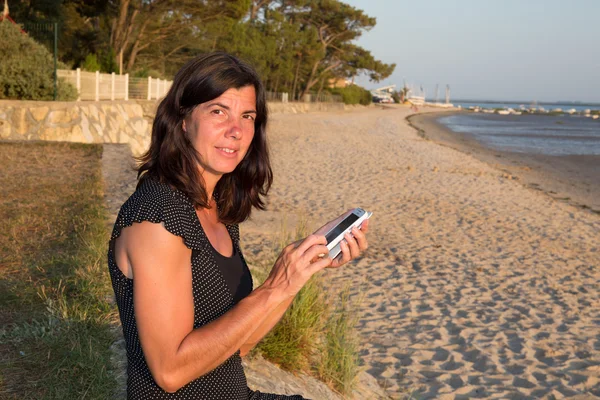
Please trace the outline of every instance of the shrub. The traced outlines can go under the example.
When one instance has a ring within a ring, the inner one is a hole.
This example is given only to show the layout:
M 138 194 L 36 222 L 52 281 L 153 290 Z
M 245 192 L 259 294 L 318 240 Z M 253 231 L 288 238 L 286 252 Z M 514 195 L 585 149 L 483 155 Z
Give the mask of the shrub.
M 26 34 L 22 33 L 19 27 L 5 20 L 0 23 L 0 82 L 0 99 L 43 100 L 52 100 L 54 93 L 54 64 L 53 55 L 42 45 Z M 77 96 L 76 89 L 59 78 L 58 87 L 58 100 L 75 100 Z M 59 68 L 67 68 L 63 63 L 59 63 Z
M 98 62 L 96 54 L 88 54 L 85 59 L 83 65 L 82 63 L 81 69 L 82 69 L 89 72 L 93 72 L 100 71 L 101 69 L 99 62 Z
M 347 104 L 354 104 L 369 105 L 372 101 L 372 97 L 371 92 L 359 86 L 353 84 L 342 88 L 333 89 L 332 93 L 341 95 L 344 103 Z

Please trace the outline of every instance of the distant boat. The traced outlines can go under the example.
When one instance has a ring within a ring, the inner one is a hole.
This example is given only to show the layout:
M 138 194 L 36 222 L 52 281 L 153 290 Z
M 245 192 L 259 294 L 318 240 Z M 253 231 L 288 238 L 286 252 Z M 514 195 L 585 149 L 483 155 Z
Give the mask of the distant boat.
M 500 115 L 509 115 L 510 113 L 510 111 L 508 110 L 499 110 L 496 112 Z
M 414 105 L 416 106 L 420 106 L 424 105 L 425 101 L 425 98 L 422 96 L 410 96 L 406 99 Z

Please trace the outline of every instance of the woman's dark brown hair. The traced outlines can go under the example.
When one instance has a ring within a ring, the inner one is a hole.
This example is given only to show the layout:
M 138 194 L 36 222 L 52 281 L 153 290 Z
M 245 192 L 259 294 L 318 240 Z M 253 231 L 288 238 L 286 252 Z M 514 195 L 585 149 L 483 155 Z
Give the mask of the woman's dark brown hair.
M 153 125 L 150 149 L 139 158 L 138 176 L 140 183 L 147 178 L 155 179 L 167 184 L 185 193 L 193 202 L 196 207 L 209 207 L 209 200 L 199 168 L 200 157 L 183 130 L 182 123 L 197 105 L 215 99 L 231 88 L 237 89 L 248 86 L 254 86 L 256 94 L 256 114 L 254 137 L 246 155 L 233 172 L 223 175 L 215 188 L 220 220 L 228 225 L 242 222 L 248 218 L 253 207 L 265 209 L 264 198 L 267 194 L 273 179 L 266 137 L 267 113 L 266 97 L 263 85 L 257 73 L 250 65 L 227 53 L 216 52 L 197 57 L 183 66 L 176 75 L 173 83 L 165 98 L 159 103 Z

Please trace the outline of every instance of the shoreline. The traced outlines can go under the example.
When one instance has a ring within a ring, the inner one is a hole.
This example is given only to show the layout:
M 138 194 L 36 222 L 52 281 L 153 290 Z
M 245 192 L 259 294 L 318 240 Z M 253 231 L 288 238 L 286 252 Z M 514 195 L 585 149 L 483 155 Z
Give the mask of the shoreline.
M 443 115 L 440 113 L 420 113 L 406 116 L 407 123 L 416 130 L 419 136 L 440 145 L 449 147 L 475 158 L 502 172 L 504 177 L 521 182 L 523 186 L 530 189 L 543 192 L 551 198 L 596 214 L 600 214 L 600 156 L 582 155 L 552 156 L 548 155 L 512 152 L 492 149 L 483 145 L 471 135 L 455 132 L 437 121 Z M 453 111 L 454 114 L 462 111 Z

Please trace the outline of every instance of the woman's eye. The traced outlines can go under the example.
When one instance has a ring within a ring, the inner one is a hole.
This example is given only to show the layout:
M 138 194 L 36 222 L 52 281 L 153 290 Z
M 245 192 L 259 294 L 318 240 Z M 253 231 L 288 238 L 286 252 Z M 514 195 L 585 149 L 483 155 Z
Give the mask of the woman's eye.
M 248 119 L 253 121 L 255 120 L 255 116 L 250 114 L 248 114 L 243 116 L 245 117 L 243 118 Z
M 216 110 L 212 110 L 211 112 L 216 115 L 222 115 L 223 113 L 223 111 L 219 109 L 214 109 Z

